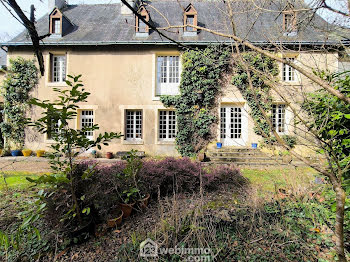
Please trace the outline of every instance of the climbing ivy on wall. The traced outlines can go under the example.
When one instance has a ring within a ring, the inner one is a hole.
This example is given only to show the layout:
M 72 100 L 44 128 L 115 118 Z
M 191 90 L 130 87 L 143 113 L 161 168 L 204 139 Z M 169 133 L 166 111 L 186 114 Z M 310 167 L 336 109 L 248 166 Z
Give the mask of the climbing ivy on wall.
M 264 74 L 275 77 L 279 74 L 277 63 L 273 60 L 255 52 L 246 52 L 242 54 L 244 61 L 249 68 L 253 68 L 257 70 L 250 70 L 250 74 L 253 86 L 253 90 L 249 87 L 248 76 L 246 69 L 240 61 L 240 59 L 234 60 L 234 68 L 233 66 L 234 73 L 232 79 L 232 84 L 238 88 L 248 104 L 251 110 L 250 113 L 255 123 L 254 132 L 259 135 L 265 134 L 269 136 L 271 131 L 270 127 L 264 117 L 259 107 L 263 108 L 265 112 L 271 113 L 272 107 L 271 87 L 263 81 Z
M 29 60 L 19 57 L 14 59 L 10 59 L 10 65 L 8 69 L 6 78 L 3 83 L 2 87 L 2 91 L 4 98 L 3 118 L 4 122 L 0 124 L 1 131 L 6 143 L 5 147 L 11 147 L 15 149 L 19 149 L 24 146 L 25 136 L 26 117 L 27 103 L 30 97 L 29 93 L 38 83 L 37 67 L 35 65 L 34 60 Z
M 177 128 L 176 143 L 177 149 L 182 156 L 191 156 L 207 146 L 210 141 L 215 138 L 215 133 L 216 129 L 214 123 L 217 123 L 217 97 L 220 91 L 220 79 L 223 73 L 227 70 L 229 63 L 231 54 L 228 48 L 217 46 L 210 46 L 205 49 L 188 50 L 183 53 L 182 58 L 182 72 L 180 86 L 180 95 L 176 96 L 162 96 L 161 100 L 166 107 L 173 107 L 176 109 L 177 121 Z

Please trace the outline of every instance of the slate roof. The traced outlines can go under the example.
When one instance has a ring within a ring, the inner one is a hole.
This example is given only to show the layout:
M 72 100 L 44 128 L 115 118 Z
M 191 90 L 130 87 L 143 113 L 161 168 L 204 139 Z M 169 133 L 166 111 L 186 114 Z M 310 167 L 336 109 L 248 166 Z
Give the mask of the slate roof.
M 135 34 L 135 19 L 133 15 L 120 15 L 121 4 L 109 4 L 83 5 L 71 5 L 62 10 L 63 14 L 71 21 L 74 26 L 67 34 L 59 38 L 48 37 L 43 40 L 43 45 L 100 45 L 123 44 L 168 44 L 172 42 L 151 31 L 147 38 L 137 38 Z M 271 12 L 259 11 L 253 6 L 251 0 L 244 3 L 240 2 L 233 5 L 234 16 L 238 34 L 255 43 L 268 43 L 272 41 L 288 43 L 296 43 L 331 44 L 336 40 L 324 33 L 330 31 L 330 25 L 317 15 L 313 16 L 310 23 L 310 13 L 305 12 L 298 14 L 299 28 L 297 36 L 283 36 L 281 11 L 285 8 L 284 0 L 276 1 L 264 1 L 269 3 L 265 8 L 275 10 Z M 191 1 L 194 6 L 198 13 L 198 25 L 226 34 L 232 31 L 227 13 L 227 8 L 222 1 L 209 0 L 205 1 Z M 183 25 L 183 9 L 188 5 L 190 1 L 162 0 L 148 1 L 147 9 L 150 13 L 151 20 L 158 27 L 165 27 L 169 24 L 174 25 Z M 208 32 L 202 31 L 193 37 L 184 37 L 182 29 L 170 29 L 163 32 L 176 41 L 192 44 L 206 44 L 216 42 L 229 42 L 229 39 L 214 35 Z M 30 45 L 31 41 L 26 32 L 23 32 L 7 43 L 8 46 L 15 45 Z M 49 30 L 49 19 L 46 15 L 36 22 L 39 35 L 47 34 Z

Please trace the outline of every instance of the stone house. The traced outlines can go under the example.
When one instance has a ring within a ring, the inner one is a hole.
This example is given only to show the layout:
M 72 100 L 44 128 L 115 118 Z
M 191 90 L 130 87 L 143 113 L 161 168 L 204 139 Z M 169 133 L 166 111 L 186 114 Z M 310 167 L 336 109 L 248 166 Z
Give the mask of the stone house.
M 64 87 L 66 75 L 81 74 L 86 90 L 91 93 L 87 103 L 81 104 L 78 117 L 73 125 L 78 129 L 84 125 L 100 124 L 100 132 L 111 131 L 123 132 L 124 137 L 110 144 L 104 151 L 126 151 L 134 149 L 153 155 L 178 155 L 175 147 L 176 125 L 176 112 L 166 107 L 159 101 L 161 95 L 178 95 L 181 76 L 181 60 L 182 48 L 152 30 L 123 4 L 68 5 L 62 0 L 49 0 L 48 14 L 37 21 L 39 35 L 52 34 L 41 42 L 46 67 L 45 76 L 41 77 L 38 87 L 32 94 L 39 99 L 54 99 L 53 87 Z M 284 1 L 272 3 L 265 7 L 275 12 L 261 12 L 257 15 L 255 9 L 248 3 L 234 5 L 237 32 L 256 45 L 274 50 L 281 55 L 293 59 L 303 66 L 332 70 L 338 70 L 339 40 L 332 40 L 327 34 L 315 29 L 316 24 L 318 28 L 330 26 L 316 14 L 310 21 L 306 21 L 307 14 L 290 11 Z M 184 25 L 193 24 L 224 33 L 232 31 L 230 22 L 226 13 L 227 9 L 222 1 L 144 1 L 144 5 L 137 1 L 128 1 L 143 17 L 158 28 L 164 28 L 170 25 Z M 237 88 L 228 84 L 224 89 L 224 95 L 220 97 L 218 112 L 220 119 L 218 124 L 217 141 L 221 141 L 224 146 L 249 146 L 261 142 L 261 138 L 253 132 L 254 122 L 249 115 L 249 107 Z M 232 40 L 190 27 L 163 30 L 163 33 L 183 45 L 202 48 L 211 44 L 232 45 Z M 299 92 L 312 87 L 307 78 L 288 66 L 280 64 L 280 87 L 282 92 L 291 97 L 297 96 Z M 295 123 L 292 112 L 276 97 L 271 118 L 278 133 L 292 135 L 295 131 Z M 27 58 L 33 58 L 30 38 L 23 32 L 7 43 L 9 57 L 21 56 Z M 45 148 L 52 142 L 49 135 L 42 135 L 35 132 L 27 132 L 26 147 L 34 150 Z M 35 109 L 31 114 L 34 118 L 40 115 Z M 90 133 L 86 135 L 93 139 L 98 133 Z

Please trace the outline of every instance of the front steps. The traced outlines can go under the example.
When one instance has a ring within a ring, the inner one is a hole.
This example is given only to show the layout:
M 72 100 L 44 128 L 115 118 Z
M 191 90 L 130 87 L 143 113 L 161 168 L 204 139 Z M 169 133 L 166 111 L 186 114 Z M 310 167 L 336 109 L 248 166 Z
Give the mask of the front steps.
M 249 167 L 272 166 L 302 166 L 303 164 L 302 162 L 294 160 L 289 156 L 284 157 L 274 156 L 270 156 L 257 149 L 246 147 L 224 147 L 220 149 L 210 149 L 207 153 L 207 157 L 213 162 L 223 164 L 228 164 L 232 163 L 238 166 L 243 167 Z

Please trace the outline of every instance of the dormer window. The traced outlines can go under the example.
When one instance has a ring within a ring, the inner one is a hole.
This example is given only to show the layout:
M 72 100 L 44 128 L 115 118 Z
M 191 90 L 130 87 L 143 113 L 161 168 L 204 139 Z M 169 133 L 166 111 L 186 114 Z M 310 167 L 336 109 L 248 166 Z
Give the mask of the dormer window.
M 294 8 L 293 4 L 288 4 L 284 9 L 282 12 L 283 16 L 283 22 L 282 20 L 283 26 L 282 24 L 283 28 L 284 36 L 296 36 L 297 34 L 297 14 L 295 10 L 294 12 Z
M 69 33 L 74 27 L 72 23 L 69 20 L 61 11 L 61 10 L 56 7 L 51 13 L 49 16 L 49 31 L 51 35 L 51 37 L 61 37 Z
M 55 8 L 50 15 L 50 34 L 53 36 L 62 36 L 62 15 L 61 11 L 57 8 Z
M 149 27 L 143 20 L 136 16 L 136 37 L 147 37 L 149 34 Z M 139 9 L 138 13 L 140 14 L 145 21 L 149 22 L 149 14 L 145 7 L 143 6 L 142 5 Z
M 53 19 L 52 20 L 52 34 L 61 34 L 61 20 L 57 18 Z
M 283 18 L 283 27 L 284 31 L 289 33 L 292 32 L 296 31 L 296 14 L 292 12 L 287 12 L 289 13 L 284 13 Z
M 185 8 L 184 15 L 184 26 L 185 24 L 184 31 L 184 36 L 196 36 L 197 34 L 197 28 L 192 27 L 194 26 L 197 26 L 197 12 L 193 5 L 191 4 L 190 4 Z

